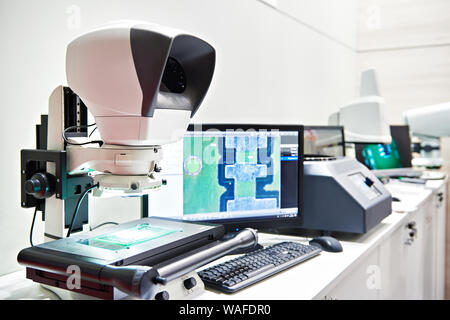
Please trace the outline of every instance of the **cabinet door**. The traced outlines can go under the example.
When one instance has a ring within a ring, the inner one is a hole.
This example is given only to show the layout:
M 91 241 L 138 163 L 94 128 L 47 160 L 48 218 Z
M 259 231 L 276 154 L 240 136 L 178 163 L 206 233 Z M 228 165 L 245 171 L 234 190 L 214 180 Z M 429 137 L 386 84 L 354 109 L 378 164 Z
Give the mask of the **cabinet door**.
M 418 210 L 409 214 L 408 221 L 405 225 L 404 241 L 405 245 L 405 252 L 403 268 L 402 272 L 405 272 L 406 278 L 406 282 L 405 286 L 406 290 L 406 299 L 424 299 L 424 290 L 425 276 L 424 272 L 425 268 L 424 253 L 424 242 L 423 240 L 425 236 L 424 228 L 425 222 L 425 214 L 427 207 L 425 204 L 420 206 Z M 411 228 L 411 223 L 415 226 Z
M 409 263 L 408 256 L 414 244 L 408 242 L 409 234 L 409 230 L 406 224 L 403 224 L 395 230 L 389 238 L 380 245 L 380 265 L 382 284 L 382 289 L 380 293 L 380 298 L 384 300 L 389 299 L 407 299 L 408 295 L 407 287 L 412 284 L 407 282 L 410 281 L 410 272 L 407 272 Z
M 429 300 L 431 299 L 435 299 L 436 275 L 435 271 L 436 265 L 436 245 L 434 228 L 436 212 L 433 199 L 428 200 L 424 205 L 423 220 L 423 225 L 421 229 L 421 234 L 419 240 L 421 242 L 423 253 L 422 257 L 423 267 L 423 299 Z
M 446 189 L 447 188 L 443 187 L 437 191 L 435 197 L 434 195 L 435 207 L 434 231 L 435 237 L 435 261 L 436 263 L 434 272 L 436 276 L 435 283 L 436 281 L 435 294 L 434 299 L 444 299 L 445 289 L 445 248 L 446 236 L 445 232 L 446 226 Z
M 378 248 L 377 248 L 352 269 L 348 275 L 338 283 L 336 287 L 329 291 L 323 298 L 326 299 L 351 300 L 355 299 L 368 300 L 374 300 L 379 298 L 379 292 L 381 289 L 381 278 L 379 264 Z
M 422 248 L 423 270 L 423 299 L 444 299 L 445 277 L 445 237 L 446 209 L 445 205 L 446 195 L 446 190 L 444 186 L 433 192 L 432 198 L 423 205 L 423 231 L 420 240 Z
M 380 266 L 382 278 L 382 288 L 380 295 L 380 299 L 420 299 L 424 298 L 424 283 L 428 281 L 425 277 L 425 272 L 426 264 L 423 258 L 424 254 L 424 243 L 423 238 L 428 234 L 424 231 L 426 206 L 421 206 L 417 211 L 409 213 L 407 218 L 404 223 L 397 228 L 380 246 Z

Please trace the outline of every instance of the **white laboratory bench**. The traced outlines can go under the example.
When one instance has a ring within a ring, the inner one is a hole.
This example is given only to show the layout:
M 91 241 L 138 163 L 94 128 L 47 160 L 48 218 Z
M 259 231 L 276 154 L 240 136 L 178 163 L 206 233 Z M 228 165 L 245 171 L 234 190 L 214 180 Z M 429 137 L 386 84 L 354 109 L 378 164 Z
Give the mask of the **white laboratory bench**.
M 338 236 L 344 251 L 340 253 L 323 252 L 318 256 L 253 285 L 234 294 L 226 294 L 208 290 L 196 299 L 201 300 L 247 300 L 272 299 L 276 300 L 305 299 L 444 299 L 445 261 L 445 202 L 447 180 L 431 180 L 424 185 L 396 182 L 391 182 L 386 185 L 390 192 L 402 201 L 393 203 L 393 213 L 387 217 L 375 228 L 363 235 L 346 235 Z M 58 299 L 55 294 L 25 278 L 25 270 L 0 277 L 0 299 Z M 307 243 L 308 238 L 260 233 L 260 244 L 267 245 L 283 241 L 296 241 Z M 412 230 L 408 228 L 411 222 L 415 222 L 416 235 L 410 235 Z M 215 264 L 230 259 L 229 256 L 213 262 Z

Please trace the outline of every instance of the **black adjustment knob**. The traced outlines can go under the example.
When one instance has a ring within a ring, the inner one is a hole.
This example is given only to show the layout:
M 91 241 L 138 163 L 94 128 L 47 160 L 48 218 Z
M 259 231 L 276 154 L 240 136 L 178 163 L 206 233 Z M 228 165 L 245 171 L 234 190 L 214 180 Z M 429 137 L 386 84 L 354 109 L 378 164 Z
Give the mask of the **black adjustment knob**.
M 367 177 L 366 177 L 364 181 L 367 186 L 371 187 L 374 183 L 374 181 Z
M 158 293 L 155 295 L 155 300 L 169 300 L 169 296 L 170 297 L 168 292 L 167 291 L 163 291 Z
M 55 193 L 56 183 L 56 179 L 53 175 L 46 173 L 34 173 L 31 178 L 24 182 L 24 189 L 26 193 L 33 196 L 38 199 L 42 199 L 51 197 Z
M 414 222 L 409 222 L 407 225 L 407 226 L 409 229 L 413 229 L 415 227 L 416 223 L 413 221 Z
M 42 189 L 42 187 L 40 181 L 37 179 L 30 179 L 26 181 L 24 186 L 26 193 L 31 194 L 35 193 L 39 193 Z
M 197 282 L 195 278 L 193 277 L 186 279 L 183 283 L 185 288 L 188 290 L 192 289 L 193 288 L 197 285 Z

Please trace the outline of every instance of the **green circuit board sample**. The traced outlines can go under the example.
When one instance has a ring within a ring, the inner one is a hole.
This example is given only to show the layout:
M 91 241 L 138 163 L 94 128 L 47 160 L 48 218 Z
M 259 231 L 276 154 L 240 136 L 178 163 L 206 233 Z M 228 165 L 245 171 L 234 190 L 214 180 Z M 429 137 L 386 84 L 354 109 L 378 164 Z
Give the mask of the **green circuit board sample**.
M 119 250 L 127 248 L 169 235 L 170 234 L 181 231 L 180 229 L 171 229 L 155 226 L 151 226 L 147 223 L 143 223 L 127 229 L 118 231 L 112 233 L 94 237 L 82 243 L 90 246 L 112 250 Z

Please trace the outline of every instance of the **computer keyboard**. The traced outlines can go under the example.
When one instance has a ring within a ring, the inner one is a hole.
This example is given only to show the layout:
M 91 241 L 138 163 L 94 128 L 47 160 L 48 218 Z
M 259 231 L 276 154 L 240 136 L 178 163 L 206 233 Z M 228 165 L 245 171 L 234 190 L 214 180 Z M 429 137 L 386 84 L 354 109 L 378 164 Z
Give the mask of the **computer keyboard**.
M 228 261 L 208 268 L 203 270 L 198 273 L 200 277 L 204 282 L 206 286 L 223 292 L 230 293 L 235 292 L 302 262 L 319 254 L 322 250 L 318 247 L 292 242 L 282 242 L 251 252 Z

